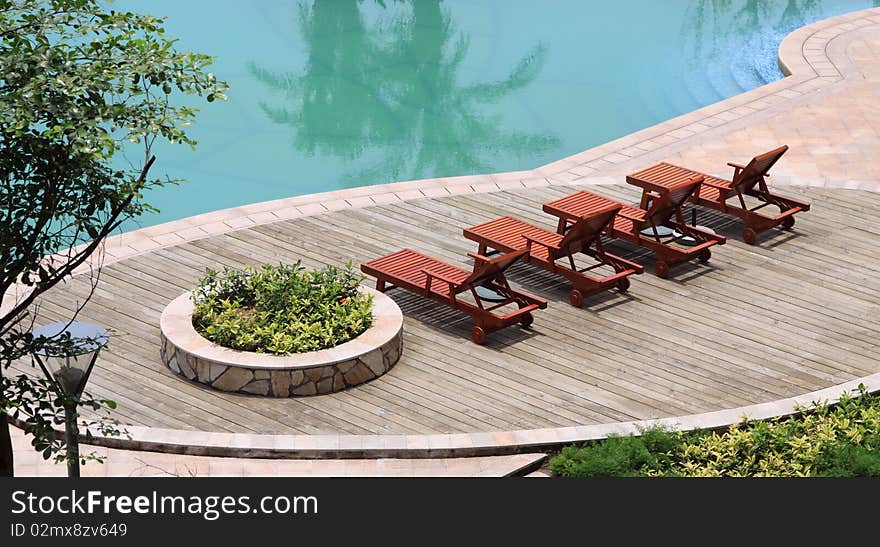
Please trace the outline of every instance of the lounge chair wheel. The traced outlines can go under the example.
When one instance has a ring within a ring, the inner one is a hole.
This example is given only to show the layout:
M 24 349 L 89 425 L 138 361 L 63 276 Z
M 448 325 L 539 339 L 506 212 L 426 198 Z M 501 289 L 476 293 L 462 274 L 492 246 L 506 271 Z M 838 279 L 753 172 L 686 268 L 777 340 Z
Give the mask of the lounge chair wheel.
M 705 263 L 709 261 L 711 257 L 711 250 L 709 249 L 704 249 L 699 253 L 698 258 L 698 260 L 703 263 Z
M 578 289 L 573 289 L 570 293 L 570 301 L 571 305 L 580 308 L 583 304 L 583 295 Z
M 744 242 L 750 245 L 754 245 L 757 240 L 757 235 L 754 229 L 746 227 L 743 231 L 743 238 Z
M 617 281 L 617 287 L 620 292 L 625 292 L 629 289 L 631 284 L 629 279 L 627 278 L 622 278 Z
M 781 226 L 785 229 L 791 229 L 795 224 L 795 220 L 794 216 L 789 216 L 782 220 Z
M 659 277 L 663 279 L 668 278 L 669 274 L 669 266 L 666 262 L 662 261 L 658 261 L 655 265 L 655 274 Z
M 479 326 L 475 326 L 472 331 L 472 340 L 475 344 L 482 345 L 486 342 L 486 334 L 484 330 Z
M 534 320 L 534 316 L 530 313 L 526 313 L 520 320 L 520 322 L 521 326 L 527 328 L 531 326 Z

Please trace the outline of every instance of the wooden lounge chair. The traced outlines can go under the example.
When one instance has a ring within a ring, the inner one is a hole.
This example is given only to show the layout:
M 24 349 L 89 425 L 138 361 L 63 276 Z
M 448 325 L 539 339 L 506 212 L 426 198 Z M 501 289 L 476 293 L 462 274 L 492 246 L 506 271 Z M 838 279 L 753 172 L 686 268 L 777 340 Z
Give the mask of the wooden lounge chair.
M 363 263 L 360 270 L 377 278 L 376 289 L 383 292 L 395 286 L 405 289 L 449 306 L 470 315 L 475 323 L 472 332 L 473 343 L 484 344 L 488 333 L 516 323 L 528 327 L 533 321 L 532 311 L 547 307 L 546 301 L 523 292 L 512 289 L 504 276 L 504 271 L 526 254 L 525 250 L 510 253 L 494 258 L 468 253 L 474 260 L 474 271 L 470 272 L 409 249 L 403 249 L 391 254 Z M 482 287 L 499 295 L 499 299 L 487 300 L 488 307 L 484 306 L 478 287 Z M 501 314 L 494 311 L 513 303 L 519 308 Z M 464 292 L 471 292 L 475 304 L 456 296 Z
M 620 209 L 606 233 L 611 237 L 621 239 L 649 249 L 656 254 L 655 274 L 662 278 L 668 277 L 670 266 L 695 259 L 705 262 L 711 258 L 711 246 L 725 243 L 727 238 L 685 223 L 682 207 L 699 188 L 703 177 L 699 176 L 663 186 L 646 187 L 642 200 L 643 208 L 629 206 L 586 191 L 580 192 L 543 205 L 545 211 L 560 217 L 559 232 L 566 232 L 568 224 L 576 222 L 576 218 L 598 209 L 604 209 L 609 203 L 619 205 Z M 671 229 L 672 235 L 664 236 L 661 227 Z
M 607 252 L 603 248 L 600 235 L 614 219 L 621 206 L 611 205 L 605 208 L 594 211 L 578 220 L 565 235 L 558 234 L 509 216 L 502 217 L 464 230 L 465 237 L 478 243 L 478 254 L 487 256 L 487 247 L 502 252 L 526 250 L 525 261 L 552 273 L 564 276 L 572 283 L 570 302 L 573 306 L 582 307 L 584 297 L 616 287 L 625 292 L 630 286 L 629 275 L 642 273 L 643 267 Z M 596 264 L 583 269 L 576 268 L 574 253 L 582 253 L 595 258 Z M 604 265 L 612 266 L 615 274 L 599 278 L 586 273 Z M 556 262 L 566 257 L 568 264 Z
M 704 177 L 703 185 L 693 201 L 698 204 L 739 218 L 744 221 L 743 240 L 748 244 L 755 244 L 759 233 L 778 226 L 788 229 L 794 226 L 796 213 L 810 210 L 810 204 L 802 201 L 772 193 L 767 186 L 768 171 L 788 149 L 786 145 L 755 157 L 745 166 L 734 163 L 727 164 L 735 169 L 731 180 L 725 180 L 667 163 L 661 163 L 628 176 L 630 178 L 662 184 L 664 180 L 678 180 L 699 175 Z M 759 211 L 769 205 L 777 207 L 780 212 L 776 215 L 767 215 Z M 760 202 L 757 206 L 749 208 L 744 200 L 746 196 L 754 198 Z M 739 199 L 732 204 L 727 201 L 735 196 Z

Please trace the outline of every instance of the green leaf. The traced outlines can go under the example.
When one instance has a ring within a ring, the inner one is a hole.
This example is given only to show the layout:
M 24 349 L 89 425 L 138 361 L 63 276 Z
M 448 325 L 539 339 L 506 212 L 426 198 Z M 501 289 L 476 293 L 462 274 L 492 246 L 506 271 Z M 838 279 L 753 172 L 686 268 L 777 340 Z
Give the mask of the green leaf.
M 196 144 L 186 133 L 197 113 L 193 108 L 174 104 L 181 95 L 221 97 L 228 85 L 204 70 L 213 60 L 207 55 L 178 50 L 175 38 L 166 35 L 160 18 L 110 10 L 104 0 L 0 0 L 0 169 L 4 183 L 0 185 L 0 252 L 4 257 L 4 277 L 21 280 L 35 288 L 27 298 L 37 298 L 69 273 L 66 266 L 85 261 L 106 235 L 125 221 L 153 210 L 143 199 L 150 189 L 179 179 L 142 173 L 138 164 L 127 170 L 118 169 L 118 152 L 132 150 L 124 141 L 139 143 L 132 157 L 151 157 L 154 142 Z M 53 427 L 65 423 L 61 400 L 48 384 L 31 378 L 0 376 L 3 388 L 0 408 L 13 408 L 34 440 L 33 446 L 47 458 L 64 452 L 64 442 L 53 438 Z M 27 314 L 1 317 L 0 359 L 7 364 L 28 355 L 34 344 L 27 336 Z M 116 408 L 116 403 L 83 396 L 82 407 L 103 413 Z M 167 95 L 156 94 L 145 82 L 161 85 Z M 53 254 L 55 262 L 46 267 L 43 257 Z M 108 433 L 116 427 L 107 421 Z

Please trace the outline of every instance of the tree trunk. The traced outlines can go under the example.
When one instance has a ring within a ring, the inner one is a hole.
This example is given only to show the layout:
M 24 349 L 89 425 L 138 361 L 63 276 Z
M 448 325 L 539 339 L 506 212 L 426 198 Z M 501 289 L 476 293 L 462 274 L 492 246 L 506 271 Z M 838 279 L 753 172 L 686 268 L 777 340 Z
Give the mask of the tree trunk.
M 0 477 L 14 477 L 13 456 L 12 445 L 9 428 L 8 417 L 5 412 L 0 412 Z

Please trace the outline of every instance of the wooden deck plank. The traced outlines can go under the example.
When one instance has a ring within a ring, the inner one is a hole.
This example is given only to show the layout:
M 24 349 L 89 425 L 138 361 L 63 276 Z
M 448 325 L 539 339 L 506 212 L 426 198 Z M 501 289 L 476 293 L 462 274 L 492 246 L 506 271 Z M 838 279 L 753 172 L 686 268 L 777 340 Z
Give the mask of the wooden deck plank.
M 541 210 L 541 204 L 581 189 L 575 185 L 429 198 L 275 222 L 157 250 L 107 266 L 95 294 L 80 316 L 116 328 L 112 352 L 102 357 L 89 390 L 119 402 L 118 417 L 128 423 L 172 428 L 277 433 L 446 433 L 564 426 L 688 414 L 777 399 L 824 387 L 880 370 L 873 353 L 880 326 L 880 282 L 875 269 L 880 253 L 880 196 L 863 192 L 820 189 L 786 189 L 813 202 L 813 211 L 800 215 L 794 232 L 771 232 L 754 248 L 739 241 L 740 224 L 714 212 L 700 211 L 700 220 L 730 234 L 728 245 L 715 248 L 710 266 L 682 266 L 666 281 L 647 273 L 633 277 L 629 296 L 613 292 L 588 299 L 582 310 L 567 305 L 568 282 L 524 264 L 510 269 L 510 282 L 550 301 L 529 331 L 515 326 L 493 334 L 484 348 L 469 343 L 470 322 L 467 316 L 400 290 L 389 293 L 405 312 L 404 356 L 391 372 L 369 384 L 328 396 L 278 399 L 229 395 L 194 385 L 171 374 L 158 360 L 158 317 L 168 301 L 191 288 L 206 268 L 301 260 L 306 267 L 364 261 L 406 246 L 468 269 L 475 244 L 461 237 L 462 228 L 508 214 L 553 230 L 555 219 Z M 48 296 L 38 321 L 63 318 L 89 292 L 85 278 L 78 278 Z M 629 204 L 638 201 L 634 187 L 604 185 L 582 187 Z M 618 243 L 622 255 L 653 265 L 649 253 Z M 15 370 L 29 370 L 28 364 L 18 363 Z

